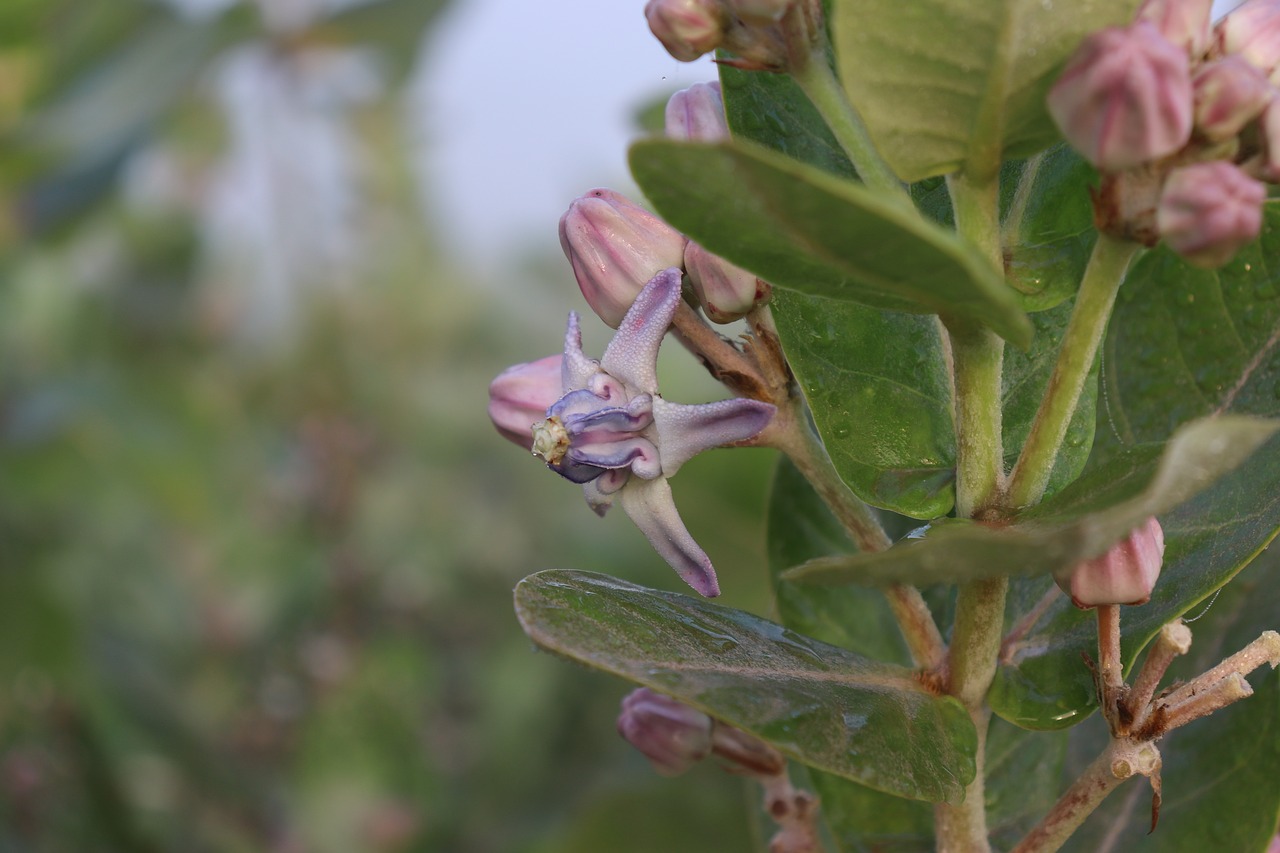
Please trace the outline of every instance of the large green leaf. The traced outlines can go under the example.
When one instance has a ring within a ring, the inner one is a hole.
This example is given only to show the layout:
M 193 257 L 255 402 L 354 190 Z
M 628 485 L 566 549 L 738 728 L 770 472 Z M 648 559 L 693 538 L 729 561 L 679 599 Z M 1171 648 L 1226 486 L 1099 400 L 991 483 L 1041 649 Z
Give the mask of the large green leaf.
M 949 512 L 954 500 L 954 435 L 951 411 L 951 392 L 937 320 L 933 317 L 876 310 L 862 305 L 793 293 L 777 293 L 773 309 L 787 355 L 839 474 L 855 493 L 868 503 L 918 518 L 933 518 Z
M 1148 254 L 1130 272 L 1116 308 L 1104 354 L 1095 451 L 1088 467 L 1097 472 L 1134 447 L 1157 445 L 1188 419 L 1221 412 L 1280 417 L 1280 278 L 1269 260 L 1280 256 L 1280 208 L 1269 201 L 1261 238 L 1219 271 L 1193 269 L 1162 247 Z M 1229 580 L 1273 538 L 1280 527 L 1280 439 L 1272 439 L 1232 475 L 1161 517 L 1167 544 L 1163 575 L 1148 606 L 1124 609 L 1125 658 L 1130 661 L 1164 622 L 1190 610 Z M 1093 700 L 1089 676 L 1079 664 L 1079 654 L 1094 647 L 1092 615 L 1078 612 L 1064 600 L 1055 604 L 999 671 L 992 698 L 996 711 L 1021 724 L 1039 727 L 1069 724 L 1090 708 Z M 1014 581 L 1015 598 L 1032 601 L 1047 588 L 1047 581 Z
M 853 301 L 891 310 L 958 315 L 981 321 L 1022 348 L 1030 344 L 1031 324 L 998 270 L 956 234 L 922 218 L 910 205 L 750 143 L 696 144 L 647 139 L 632 146 L 629 159 L 635 179 L 660 213 L 672 224 L 709 249 L 781 287 L 835 299 Z
M 952 698 L 933 696 L 902 667 L 874 662 L 846 650 L 810 639 L 753 615 L 682 595 L 651 590 L 601 575 L 550 570 L 530 576 L 517 586 L 514 602 L 522 625 L 533 641 L 554 652 L 671 695 L 770 742 L 790 756 L 806 764 L 900 796 L 931 801 L 958 801 L 975 772 L 976 733 L 963 707 Z
M 1251 677 L 1255 695 L 1177 731 L 1161 741 L 1164 799 L 1159 827 L 1149 836 L 1149 795 L 1141 781 L 1128 783 L 1110 796 L 1077 833 L 1065 849 L 1071 853 L 1099 850 L 1103 837 L 1112 837 L 1117 850 L 1159 853 L 1197 853 L 1204 850 L 1228 850 L 1243 853 L 1262 853 L 1275 833 L 1280 800 L 1280 716 L 1280 676 L 1264 667 Z M 1280 627 L 1274 591 L 1280 583 L 1280 551 L 1272 550 L 1242 572 L 1191 627 L 1194 637 L 1190 654 L 1176 661 L 1168 678 L 1189 679 L 1215 665 L 1222 657 L 1246 645 L 1264 630 Z
M 1280 421 L 1238 416 L 1199 420 L 1183 428 L 1166 444 L 1140 445 L 1120 454 L 1045 502 L 1025 512 L 1014 525 L 999 527 L 959 520 L 946 520 L 931 527 L 925 535 L 882 552 L 832 560 L 813 561 L 787 574 L 791 580 L 828 584 L 863 583 L 871 584 L 952 582 L 1008 575 L 1043 574 L 1062 570 L 1101 553 L 1152 516 L 1160 516 L 1196 496 L 1241 464 L 1280 429 Z
M 944 0 L 837 0 L 833 5 L 832 31 L 842 82 L 882 154 L 904 180 L 911 181 L 964 169 L 979 177 L 996 175 L 1001 159 L 1025 156 L 1050 145 L 1059 138 L 1043 104 L 1050 85 L 1085 33 L 1130 20 L 1138 0 L 1082 0 L 1043 3 L 1026 0 L 971 0 L 961 3 Z

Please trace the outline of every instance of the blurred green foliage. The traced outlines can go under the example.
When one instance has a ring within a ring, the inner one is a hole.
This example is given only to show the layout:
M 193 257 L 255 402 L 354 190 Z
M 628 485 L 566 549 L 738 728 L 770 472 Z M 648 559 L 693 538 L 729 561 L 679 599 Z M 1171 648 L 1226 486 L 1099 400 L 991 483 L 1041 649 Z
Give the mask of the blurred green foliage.
M 237 4 L 214 16 L 190 20 L 151 0 L 10 0 L 0 10 L 0 417 L 0 851 L 207 851 L 682 851 L 750 849 L 746 812 L 756 794 L 712 766 L 679 780 L 662 780 L 612 732 L 623 684 L 535 653 L 511 614 L 510 589 L 536 568 L 580 566 L 675 590 L 681 584 L 622 516 L 595 519 L 574 487 L 551 476 L 486 425 L 485 386 L 505 365 L 556 350 L 572 280 L 530 273 L 519 295 L 470 280 L 465 259 L 444 256 L 418 210 L 392 88 L 354 113 L 354 131 L 372 154 L 360 188 L 366 235 L 350 287 L 307 286 L 274 336 L 243 338 L 224 294 L 233 281 L 216 265 L 197 210 L 137 206 L 124 190 L 133 158 L 159 146 L 176 153 L 189 183 L 210 178 L 227 132 L 201 81 L 228 50 L 251 42 L 285 54 L 318 43 L 380 50 L 391 82 L 403 75 L 439 2 L 371 1 L 285 36 L 265 36 L 253 6 Z M 700 456 L 674 486 L 688 525 L 720 566 L 731 604 L 760 610 L 766 600 L 760 521 L 770 455 L 755 451 Z M 665 355 L 673 399 L 712 399 L 718 390 L 676 352 Z M 238 289 L 255 287 L 250 274 L 236 267 Z

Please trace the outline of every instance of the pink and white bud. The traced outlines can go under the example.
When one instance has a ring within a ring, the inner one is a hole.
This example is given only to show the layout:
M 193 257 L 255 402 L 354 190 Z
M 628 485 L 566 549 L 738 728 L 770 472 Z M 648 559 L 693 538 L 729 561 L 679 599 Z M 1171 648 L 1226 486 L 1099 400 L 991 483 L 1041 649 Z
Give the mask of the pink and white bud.
M 676 60 L 690 62 L 722 45 L 730 23 L 729 17 L 720 0 L 649 0 L 645 8 L 645 15 L 651 31 Z
M 1157 209 L 1156 222 L 1160 235 L 1174 251 L 1196 267 L 1215 268 L 1228 262 L 1238 250 L 1256 238 L 1261 230 L 1263 200 L 1266 196 L 1265 186 L 1247 175 L 1238 167 L 1224 160 L 1194 164 L 1174 170 L 1164 186 Z
M 1272 96 L 1272 87 L 1262 72 L 1246 61 L 1236 56 L 1228 56 L 1200 67 L 1193 78 L 1194 122 L 1197 129 L 1208 141 L 1219 142 L 1237 136 L 1244 126 L 1261 114 Z
M 766 25 L 778 22 L 792 4 L 793 0 L 728 0 L 728 4 L 734 14 L 748 23 Z
M 1140 21 L 1128 27 L 1103 29 L 1086 37 L 1047 96 L 1049 111 L 1069 143 L 1098 168 L 1112 172 L 1128 169 L 1175 152 L 1188 142 L 1192 127 L 1192 93 L 1189 61 L 1186 52 L 1163 37 L 1152 23 Z
M 1197 59 L 1204 55 L 1211 43 L 1211 20 L 1212 0 L 1145 0 L 1138 12 L 1137 19 L 1153 24 L 1168 41 L 1186 50 L 1190 58 Z
M 659 218 L 620 194 L 608 189 L 595 189 L 573 202 L 560 221 L 559 230 L 561 244 L 584 297 L 595 313 L 611 327 L 616 329 L 646 283 L 664 269 L 682 266 L 686 238 Z
M 506 369 L 490 383 L 488 413 L 494 425 L 502 435 L 527 450 L 531 450 L 533 443 L 532 426 L 546 418 L 546 410 L 562 396 L 562 354 L 557 354 L 533 362 L 514 365 Z
M 689 242 L 684 255 L 685 268 L 696 295 L 708 318 L 717 323 L 728 323 L 745 316 L 755 305 L 768 301 L 772 288 L 753 274 L 709 252 L 697 243 Z
M 682 141 L 715 142 L 727 140 L 730 135 L 725 114 L 723 99 L 719 82 L 697 83 L 673 94 L 666 105 L 665 114 L 665 133 L 668 138 Z
M 709 716 L 674 699 L 646 688 L 640 688 L 624 697 L 617 727 L 619 734 L 649 759 L 657 772 L 667 776 L 678 776 L 711 754 L 713 722 Z
M 1271 99 L 1263 112 L 1260 124 L 1263 147 L 1263 161 L 1260 178 L 1273 183 L 1280 182 L 1280 94 Z
M 1250 0 L 1227 15 L 1215 27 L 1216 50 L 1223 54 L 1240 56 L 1272 78 L 1280 65 L 1280 0 Z
M 1070 596 L 1077 607 L 1090 608 L 1102 605 L 1130 604 L 1135 605 L 1147 603 L 1160 573 L 1165 546 L 1162 528 L 1153 516 L 1105 553 L 1086 561 L 1055 577 L 1059 587 Z

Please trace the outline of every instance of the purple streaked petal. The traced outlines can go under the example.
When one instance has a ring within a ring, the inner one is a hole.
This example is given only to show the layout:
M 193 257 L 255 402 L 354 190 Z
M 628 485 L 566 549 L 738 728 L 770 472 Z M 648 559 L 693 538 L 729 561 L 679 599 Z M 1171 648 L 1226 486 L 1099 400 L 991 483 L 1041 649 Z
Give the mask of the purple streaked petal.
M 607 347 L 600 364 L 604 371 L 632 389 L 653 394 L 657 394 L 656 360 L 659 347 L 670 325 L 680 301 L 682 273 L 679 268 L 670 268 L 656 274 L 645 286 L 623 319 L 616 334 Z
M 600 372 L 600 364 L 596 360 L 586 357 L 582 350 L 581 341 L 581 332 L 577 312 L 570 312 L 566 330 L 564 356 L 561 374 L 562 392 L 584 388 L 593 375 Z
M 636 437 L 626 439 L 603 442 L 580 444 L 576 443 L 570 447 L 566 455 L 567 460 L 576 464 L 596 467 L 602 469 L 628 469 L 637 475 L 646 479 L 651 479 L 661 474 L 661 464 L 657 448 L 647 439 Z
M 570 452 L 556 462 L 548 462 L 547 467 L 569 481 L 578 484 L 587 483 L 601 476 L 606 471 L 603 467 L 584 462 Z
M 623 509 L 657 551 L 691 587 L 706 597 L 716 597 L 720 591 L 711 561 L 687 531 L 677 512 L 666 478 L 647 480 L 631 477 L 618 494 Z
M 495 426 L 503 436 L 528 450 L 532 447 L 531 425 L 545 417 L 546 410 L 561 394 L 562 355 L 556 354 L 533 362 L 511 366 L 492 381 L 489 387 L 488 413 Z
M 611 408 L 607 401 L 601 399 L 589 390 L 585 389 L 580 389 L 566 393 L 552 404 L 546 411 L 546 418 L 557 417 L 566 424 L 572 419 L 587 416 L 603 409 Z
M 758 434 L 768 425 L 776 410 L 772 404 L 741 398 L 697 405 L 675 404 L 656 396 L 653 401 L 653 416 L 657 432 L 664 476 L 672 477 L 682 465 L 696 454 L 715 447 L 752 438 Z
M 652 412 L 652 396 L 640 395 L 627 404 L 626 408 L 618 407 L 606 407 L 592 411 L 574 412 L 562 417 L 571 440 L 579 437 L 588 442 L 595 442 L 624 439 L 647 428 L 653 421 Z
M 599 516 L 603 517 L 611 507 L 616 493 L 625 485 L 631 475 L 628 469 L 617 469 L 604 472 L 600 477 L 583 485 L 584 497 L 589 507 Z

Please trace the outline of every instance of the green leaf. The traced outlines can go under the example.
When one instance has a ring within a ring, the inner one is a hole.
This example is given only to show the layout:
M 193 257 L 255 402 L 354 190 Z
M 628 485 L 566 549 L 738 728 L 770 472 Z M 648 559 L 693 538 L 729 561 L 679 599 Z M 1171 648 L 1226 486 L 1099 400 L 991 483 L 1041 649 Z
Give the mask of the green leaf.
M 767 741 L 799 762 L 902 796 L 930 801 L 958 801 L 975 772 L 976 733 L 963 707 L 952 698 L 932 696 L 905 668 L 870 661 L 843 649 L 807 638 L 753 615 L 682 595 L 650 590 L 602 575 L 548 570 L 523 579 L 515 591 L 516 610 L 524 630 L 538 644 L 554 652 L 668 694 Z
M 1073 300 L 1031 315 L 1036 331 L 1031 348 L 1025 352 L 1009 351 L 1004 360 L 1001 390 L 1006 468 L 1012 469 L 1025 442 L 1056 363 L 1060 343 L 1074 306 Z M 1075 412 L 1068 424 L 1066 434 L 1048 484 L 1047 494 L 1052 495 L 1075 480 L 1086 465 L 1094 440 L 1096 414 L 1098 365 L 1096 361 L 1082 390 Z
M 749 140 L 772 149 L 794 160 L 814 166 L 844 178 L 856 180 L 856 172 L 823 119 L 790 75 L 744 71 L 725 64 L 719 64 L 719 72 L 728 124 L 734 137 Z
M 1043 503 L 1025 512 L 1014 525 L 998 527 L 950 519 L 932 526 L 922 538 L 908 540 L 886 551 L 830 560 L 815 560 L 786 574 L 790 580 L 827 584 L 861 583 L 866 584 L 952 582 L 1009 575 L 1044 574 L 1067 569 L 1081 561 L 1102 553 L 1150 517 L 1164 514 L 1198 494 L 1238 466 L 1280 429 L 1280 422 L 1236 415 L 1197 421 L 1181 429 L 1166 445 L 1141 445 L 1116 456 L 1109 464 L 1092 472 Z
M 944 515 L 953 506 L 955 453 L 950 387 L 938 325 L 933 317 L 876 310 L 861 305 L 782 291 L 774 296 L 774 312 L 786 355 L 796 375 L 836 469 L 855 494 L 868 503 L 920 519 Z
M 1089 188 L 1096 180 L 1095 170 L 1068 146 L 1060 145 L 1006 169 L 1002 177 L 1003 244 L 1006 280 L 1019 294 L 1024 310 L 1031 312 L 1049 310 L 1072 296 L 1078 288 L 1097 237 Z
M 709 249 L 782 288 L 899 311 L 960 315 L 982 322 L 1024 349 L 1030 342 L 1031 324 L 1001 276 L 978 251 L 954 233 L 922 218 L 911 206 L 750 143 L 693 144 L 650 139 L 631 146 L 630 165 L 639 185 L 663 217 Z
M 1136 0 L 1078 0 L 1074 2 L 1038 3 L 1021 0 L 973 0 L 961 4 L 947 0 L 836 0 L 830 29 L 835 43 L 841 80 L 881 153 L 902 178 L 908 182 L 964 169 L 977 178 L 995 175 L 1001 160 L 1029 155 L 1054 143 L 1059 137 L 1045 109 L 1045 95 L 1061 67 L 1087 32 L 1130 21 L 1137 4 Z
M 1280 279 L 1269 260 L 1280 256 L 1280 203 L 1268 201 L 1261 240 L 1241 251 L 1233 262 L 1215 272 L 1192 268 L 1163 247 L 1148 253 L 1131 271 L 1120 293 L 1104 351 L 1097 434 L 1087 477 L 1135 447 L 1159 445 L 1188 419 L 1222 413 L 1280 417 Z M 1166 537 L 1165 566 L 1149 605 L 1123 610 L 1125 660 L 1129 662 L 1166 621 L 1187 612 L 1208 598 L 1260 552 L 1280 528 L 1280 438 L 1273 438 L 1235 473 L 1160 518 Z M 1079 612 L 1063 599 L 1053 605 L 998 672 L 991 699 L 997 713 L 1019 724 L 1041 728 L 1073 724 L 1093 706 L 1092 687 L 1078 655 L 1096 648 L 1092 614 Z M 1028 606 L 1049 589 L 1049 580 L 1014 582 L 1011 598 Z

